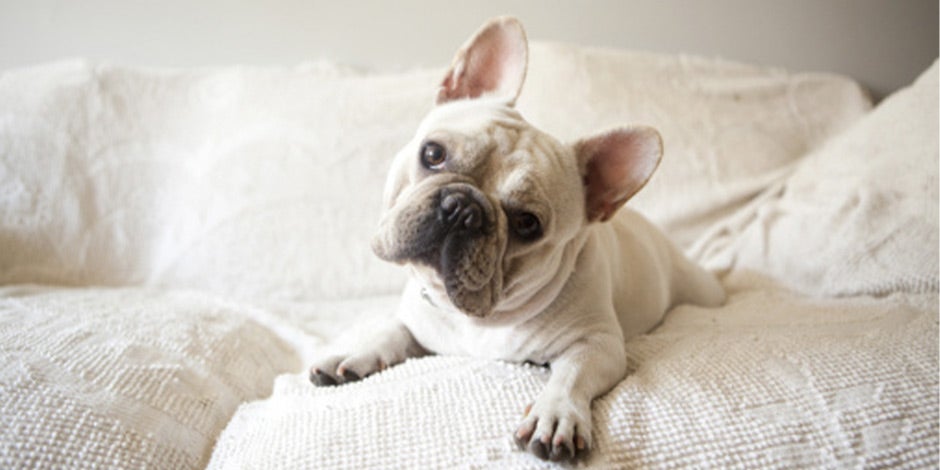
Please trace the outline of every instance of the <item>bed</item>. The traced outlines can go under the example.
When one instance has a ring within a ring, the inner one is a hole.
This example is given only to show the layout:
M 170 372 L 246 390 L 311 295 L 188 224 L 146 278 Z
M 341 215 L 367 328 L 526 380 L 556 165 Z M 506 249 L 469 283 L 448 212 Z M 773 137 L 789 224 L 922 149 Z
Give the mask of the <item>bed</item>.
M 351 385 L 316 388 L 307 381 L 308 361 L 333 337 L 393 313 L 404 273 L 372 256 L 368 242 L 379 216 L 382 184 L 391 158 L 429 108 L 442 67 L 381 74 L 323 61 L 288 67 L 145 68 L 72 60 L 7 71 L 0 78 L 0 468 L 553 468 L 515 447 L 510 433 L 550 374 L 540 366 L 437 355 L 411 360 Z M 938 466 L 938 65 L 876 105 L 854 80 L 829 74 L 802 73 L 692 56 L 656 54 L 538 42 L 532 45 L 530 71 L 517 107 L 529 121 L 564 140 L 616 125 L 638 123 L 658 127 L 666 144 L 663 163 L 647 187 L 628 204 L 657 223 L 694 259 L 719 274 L 730 298 L 720 309 L 677 306 L 654 331 L 628 341 L 629 376 L 593 404 L 595 449 L 578 466 L 602 468 L 929 468 Z

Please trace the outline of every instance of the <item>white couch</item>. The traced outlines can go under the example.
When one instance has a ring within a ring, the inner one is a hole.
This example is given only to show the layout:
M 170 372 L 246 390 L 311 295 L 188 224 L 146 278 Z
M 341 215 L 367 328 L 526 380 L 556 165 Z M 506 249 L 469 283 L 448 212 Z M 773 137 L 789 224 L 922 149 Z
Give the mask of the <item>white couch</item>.
M 308 383 L 305 364 L 325 341 L 393 311 L 403 274 L 369 252 L 386 167 L 429 107 L 442 68 L 393 74 L 368 73 L 322 62 L 287 68 L 233 67 L 178 70 L 136 68 L 72 61 L 5 72 L 0 83 L 0 468 L 540 468 L 554 466 L 514 448 L 510 432 L 549 374 L 539 367 L 457 357 L 421 357 L 348 386 L 316 388 Z M 938 459 L 938 76 L 936 62 L 917 82 L 874 107 L 854 81 L 831 75 L 793 73 L 720 61 L 536 43 L 519 107 L 528 120 L 565 140 L 619 124 L 642 123 L 659 127 L 667 147 L 663 164 L 646 189 L 630 204 L 658 223 L 693 257 L 720 273 L 731 298 L 723 308 L 676 307 L 659 328 L 626 344 L 632 373 L 593 405 L 595 448 L 583 465 L 604 468 L 661 467 L 734 468 L 937 467 Z

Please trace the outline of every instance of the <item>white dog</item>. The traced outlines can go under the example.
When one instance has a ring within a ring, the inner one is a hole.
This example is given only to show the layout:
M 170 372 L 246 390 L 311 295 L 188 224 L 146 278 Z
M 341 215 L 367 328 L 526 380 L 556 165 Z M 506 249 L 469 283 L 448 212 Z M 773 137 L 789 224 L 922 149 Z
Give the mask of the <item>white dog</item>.
M 644 126 L 614 129 L 567 146 L 527 123 L 513 107 L 527 72 L 527 42 L 521 25 L 513 18 L 497 18 L 484 25 L 457 54 L 437 93 L 437 105 L 421 124 L 415 136 L 395 157 L 385 191 L 386 209 L 372 247 L 379 258 L 409 266 L 411 275 L 395 317 L 361 342 L 336 345 L 341 353 L 318 360 L 311 368 L 311 381 L 322 386 L 352 381 L 424 353 L 456 354 L 549 365 L 553 374 L 515 432 L 517 442 L 541 458 L 570 459 L 582 455 L 592 444 L 591 400 L 609 390 L 626 375 L 625 340 L 654 328 L 670 307 L 683 302 L 715 307 L 724 301 L 724 290 L 713 276 L 691 262 L 642 216 L 621 206 L 645 185 L 660 161 L 663 147 L 658 131 Z

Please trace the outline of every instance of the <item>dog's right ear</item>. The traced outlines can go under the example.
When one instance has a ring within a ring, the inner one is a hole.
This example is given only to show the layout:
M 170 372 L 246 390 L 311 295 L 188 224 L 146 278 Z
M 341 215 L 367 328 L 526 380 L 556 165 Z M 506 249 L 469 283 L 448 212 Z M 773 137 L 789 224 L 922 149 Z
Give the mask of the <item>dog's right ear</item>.
M 489 21 L 468 40 L 456 54 L 437 94 L 436 103 L 441 104 L 455 100 L 477 98 L 483 96 L 494 97 L 505 101 L 509 106 L 513 106 L 522 86 L 525 77 L 527 65 L 527 41 L 523 27 L 514 17 L 498 17 Z

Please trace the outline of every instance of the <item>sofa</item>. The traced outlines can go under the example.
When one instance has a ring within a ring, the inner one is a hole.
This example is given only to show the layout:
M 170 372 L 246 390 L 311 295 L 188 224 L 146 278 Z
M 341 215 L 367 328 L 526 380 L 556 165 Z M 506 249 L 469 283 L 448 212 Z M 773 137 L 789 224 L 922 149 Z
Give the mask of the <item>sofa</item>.
M 0 468 L 556 468 L 515 447 L 510 433 L 550 375 L 545 367 L 462 357 L 421 357 L 347 385 L 315 388 L 308 380 L 308 363 L 329 341 L 393 314 L 405 273 L 373 256 L 368 243 L 379 218 L 383 181 L 393 155 L 410 137 L 431 103 L 444 66 L 390 73 L 319 61 L 284 67 L 232 66 L 178 69 L 135 67 L 76 59 L 5 71 L 0 79 Z M 646 188 L 627 204 L 657 223 L 691 258 L 718 274 L 730 297 L 720 309 L 677 305 L 656 329 L 626 342 L 628 377 L 593 403 L 594 449 L 577 466 L 600 468 L 937 468 L 938 464 L 938 161 L 938 67 L 936 62 L 909 86 L 875 104 L 861 86 L 848 77 L 736 63 L 720 59 L 538 43 L 531 45 L 529 74 L 517 107 L 530 122 L 565 141 L 625 123 L 659 128 L 665 144 L 664 161 Z

